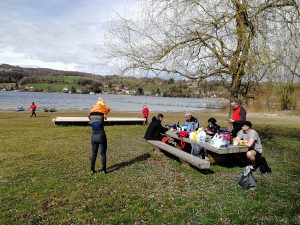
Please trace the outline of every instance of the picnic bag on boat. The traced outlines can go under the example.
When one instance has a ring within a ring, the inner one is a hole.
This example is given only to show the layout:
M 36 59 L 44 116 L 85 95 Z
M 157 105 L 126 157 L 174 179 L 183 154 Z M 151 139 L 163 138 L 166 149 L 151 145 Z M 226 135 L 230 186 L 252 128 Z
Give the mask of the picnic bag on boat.
M 246 166 L 244 169 L 243 173 L 239 176 L 237 183 L 239 186 L 246 189 L 251 188 L 256 188 L 257 186 L 257 184 L 254 176 L 252 172 L 252 166 Z

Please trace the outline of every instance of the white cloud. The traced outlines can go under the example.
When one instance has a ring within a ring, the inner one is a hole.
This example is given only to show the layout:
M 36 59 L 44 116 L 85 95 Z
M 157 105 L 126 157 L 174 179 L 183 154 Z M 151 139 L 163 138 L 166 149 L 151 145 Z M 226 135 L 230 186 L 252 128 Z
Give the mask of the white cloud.
M 110 0 L 87 1 L 83 0 L 71 1 L 66 0 L 44 1 L 33 0 L 27 1 L 16 0 L 8 2 L 0 1 L 0 22 L 2 26 L 0 28 L 0 63 L 6 63 L 14 65 L 26 66 L 45 67 L 56 69 L 71 70 L 75 70 L 94 73 L 109 72 L 101 63 L 101 56 L 96 50 L 103 40 L 107 25 L 109 20 L 115 17 L 115 11 L 119 13 L 123 13 L 127 10 L 135 10 L 134 0 L 123 1 L 119 0 L 109 1 Z

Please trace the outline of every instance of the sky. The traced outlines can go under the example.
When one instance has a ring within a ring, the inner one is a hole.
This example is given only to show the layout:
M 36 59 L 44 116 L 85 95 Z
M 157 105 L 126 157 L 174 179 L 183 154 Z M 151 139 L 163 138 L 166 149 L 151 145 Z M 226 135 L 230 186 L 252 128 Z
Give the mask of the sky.
M 99 49 L 104 40 L 104 36 L 107 31 L 111 20 L 117 18 L 117 14 L 123 15 L 127 15 L 136 10 L 137 4 L 135 0 L 0 0 L 0 64 L 7 64 L 28 67 L 36 67 L 75 71 L 86 72 L 105 75 L 111 73 L 110 68 L 102 64 L 104 60 Z

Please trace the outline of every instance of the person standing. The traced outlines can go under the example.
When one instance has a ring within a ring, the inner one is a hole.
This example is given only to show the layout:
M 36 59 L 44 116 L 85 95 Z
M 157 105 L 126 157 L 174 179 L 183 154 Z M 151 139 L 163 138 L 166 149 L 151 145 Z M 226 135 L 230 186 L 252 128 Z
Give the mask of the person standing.
M 110 107 L 109 106 L 105 104 L 104 100 L 100 97 L 99 96 L 98 102 L 94 105 L 90 111 L 89 115 L 90 123 L 92 128 L 91 143 L 92 150 L 91 159 L 91 174 L 94 174 L 96 172 L 95 167 L 96 160 L 99 148 L 100 148 L 101 158 L 102 169 L 102 173 L 107 173 L 106 166 L 107 159 L 106 155 L 107 149 L 107 139 L 106 134 L 104 128 L 104 119 L 106 119 L 110 111 Z
M 145 121 L 146 126 L 148 124 L 148 120 L 149 112 L 150 112 L 148 106 L 147 108 L 146 104 L 144 104 L 142 110 L 142 111 Z
M 237 133 L 242 129 L 242 123 L 246 121 L 246 110 L 240 105 L 235 101 L 232 101 L 231 104 L 233 111 L 232 118 L 227 120 L 232 124 L 232 127 L 231 136 L 236 137 Z
M 148 140 L 162 140 L 162 133 L 164 133 L 169 129 L 167 128 L 162 126 L 161 123 L 163 119 L 163 114 L 158 114 L 155 118 L 155 115 L 152 119 L 151 123 L 150 123 L 144 136 L 145 139 Z
M 28 110 L 31 109 L 32 111 L 31 117 L 34 116 L 36 117 L 36 113 L 35 112 L 37 108 L 37 106 L 33 101 L 32 103 L 28 109 Z
M 250 162 L 253 167 L 256 168 L 259 166 L 262 152 L 263 152 L 263 149 L 260 138 L 258 134 L 255 130 L 252 129 L 252 123 L 249 121 L 244 121 L 242 124 L 242 130 L 237 133 L 237 138 L 236 136 L 235 142 L 238 143 L 242 140 L 243 144 L 247 146 L 248 150 L 246 154 L 247 158 Z

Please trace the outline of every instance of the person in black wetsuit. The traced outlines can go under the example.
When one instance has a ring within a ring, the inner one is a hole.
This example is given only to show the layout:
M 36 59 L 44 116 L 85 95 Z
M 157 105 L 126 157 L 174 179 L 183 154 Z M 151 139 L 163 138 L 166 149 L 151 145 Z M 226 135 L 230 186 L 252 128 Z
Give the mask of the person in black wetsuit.
M 96 172 L 95 168 L 95 164 L 99 148 L 100 148 L 101 158 L 102 169 L 102 173 L 107 173 L 106 168 L 106 163 L 107 159 L 106 155 L 107 147 L 107 139 L 106 134 L 104 128 L 104 119 L 110 111 L 110 110 L 109 106 L 105 104 L 102 98 L 99 98 L 97 104 L 93 106 L 91 110 L 89 115 L 90 123 L 92 127 L 91 143 L 92 147 L 91 164 L 91 174 L 93 174 Z

